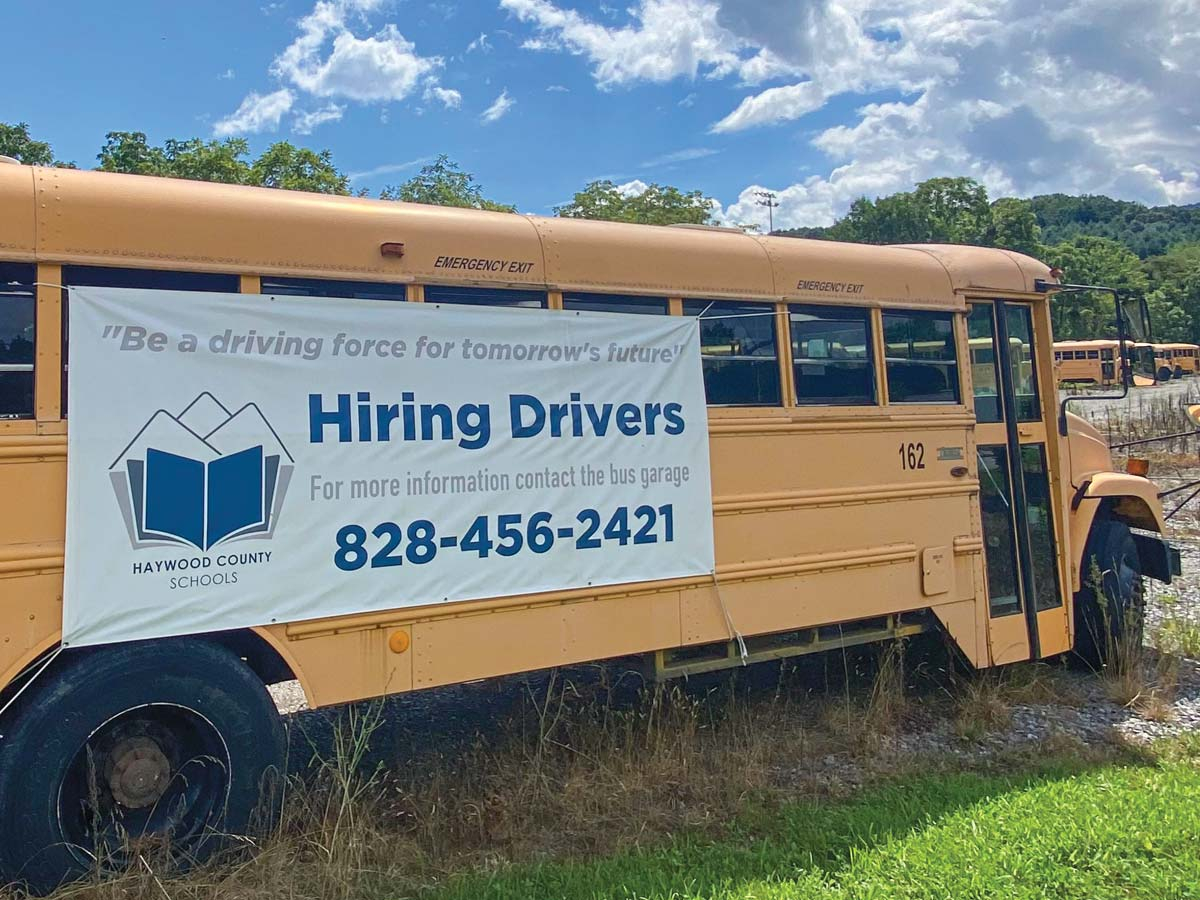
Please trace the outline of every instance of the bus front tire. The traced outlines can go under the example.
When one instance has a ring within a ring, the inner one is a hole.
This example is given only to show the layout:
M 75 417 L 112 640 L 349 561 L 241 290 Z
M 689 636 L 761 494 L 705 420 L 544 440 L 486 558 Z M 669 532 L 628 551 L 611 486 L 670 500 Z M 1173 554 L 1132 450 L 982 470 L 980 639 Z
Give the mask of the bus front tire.
M 1172 380 L 1173 374 L 1171 369 L 1167 366 L 1163 366 L 1158 369 L 1157 376 L 1157 380 L 1164 383 Z
M 120 871 L 151 854 L 182 868 L 205 859 L 223 844 L 222 836 L 244 835 L 255 821 L 262 786 L 282 771 L 285 746 L 281 718 L 263 684 L 240 658 L 214 643 L 183 638 L 68 651 L 20 697 L 19 706 L 5 717 L 0 753 L 0 882 L 16 881 L 41 894 L 86 874 Z
M 1076 657 L 1094 670 L 1129 662 L 1141 651 L 1144 632 L 1144 589 L 1137 547 L 1129 527 L 1120 522 L 1099 515 L 1092 527 L 1084 554 L 1080 590 L 1076 593 L 1074 605 Z

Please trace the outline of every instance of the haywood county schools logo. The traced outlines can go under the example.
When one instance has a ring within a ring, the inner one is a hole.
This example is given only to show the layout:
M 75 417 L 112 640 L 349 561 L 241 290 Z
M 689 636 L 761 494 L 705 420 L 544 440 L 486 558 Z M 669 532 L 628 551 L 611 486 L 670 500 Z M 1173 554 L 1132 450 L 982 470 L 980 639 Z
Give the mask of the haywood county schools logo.
M 178 416 L 161 409 L 155 413 L 109 467 L 111 481 L 134 549 L 177 544 L 190 545 L 203 551 L 225 542 L 271 538 L 294 468 L 294 460 L 256 404 L 248 403 L 232 413 L 209 392 L 200 393 Z

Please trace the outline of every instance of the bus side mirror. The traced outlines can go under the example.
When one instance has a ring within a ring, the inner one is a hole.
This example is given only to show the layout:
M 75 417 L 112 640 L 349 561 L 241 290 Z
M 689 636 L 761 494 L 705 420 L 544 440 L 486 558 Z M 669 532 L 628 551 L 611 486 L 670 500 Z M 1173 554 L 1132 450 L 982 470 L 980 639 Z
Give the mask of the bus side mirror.
M 1151 318 L 1147 302 L 1143 296 L 1136 298 L 1128 298 L 1121 301 L 1123 317 L 1128 326 L 1130 336 L 1135 342 L 1148 343 L 1151 339 Z

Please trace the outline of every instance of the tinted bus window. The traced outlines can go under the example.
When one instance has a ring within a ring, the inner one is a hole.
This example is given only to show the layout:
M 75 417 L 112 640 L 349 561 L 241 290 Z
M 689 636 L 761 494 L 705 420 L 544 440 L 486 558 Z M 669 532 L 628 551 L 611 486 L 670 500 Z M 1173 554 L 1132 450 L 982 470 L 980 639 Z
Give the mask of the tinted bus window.
M 563 308 L 567 310 L 662 315 L 668 314 L 669 310 L 667 298 L 629 295 L 572 292 L 563 294 Z
M 869 310 L 793 304 L 789 309 L 790 338 L 793 350 L 793 371 L 798 405 L 867 405 L 875 403 L 875 387 Z
M 468 305 L 480 305 L 527 308 L 546 308 L 548 304 L 545 291 L 513 289 L 479 288 L 441 285 L 426 285 L 424 289 L 425 302 L 430 303 Z
M 701 316 L 700 333 L 703 370 L 707 400 L 710 405 L 777 405 L 782 401 L 774 321 L 774 307 L 769 305 L 721 301 L 688 300 L 684 302 L 684 315 Z
M 889 401 L 893 403 L 957 403 L 960 398 L 957 361 L 952 314 L 927 312 L 884 312 L 883 322 Z
M 30 418 L 34 416 L 35 298 L 36 267 L 32 265 L 0 263 L 0 419 Z
M 974 405 L 977 421 L 983 423 L 994 423 L 1002 421 L 998 387 L 1000 380 L 995 350 L 993 307 L 991 303 L 971 304 L 968 320 L 968 339 L 974 396 Z
M 406 284 L 313 279 L 262 277 L 260 288 L 262 294 L 289 296 L 349 298 L 358 299 L 404 301 L 408 298 Z

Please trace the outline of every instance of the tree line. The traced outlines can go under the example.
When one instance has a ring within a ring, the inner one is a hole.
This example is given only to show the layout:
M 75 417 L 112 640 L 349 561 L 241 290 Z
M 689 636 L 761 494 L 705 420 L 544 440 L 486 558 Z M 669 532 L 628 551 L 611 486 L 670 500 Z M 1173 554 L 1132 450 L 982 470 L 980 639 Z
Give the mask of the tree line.
M 1130 295 L 1146 297 L 1153 315 L 1156 339 L 1200 342 L 1200 205 L 1154 207 L 1097 196 L 1045 195 L 1029 199 L 989 198 L 985 187 L 970 178 L 931 178 L 910 190 L 875 199 L 861 197 L 832 226 L 776 231 L 776 235 L 878 244 L 905 243 L 953 243 L 1005 248 L 1021 252 L 1062 268 L 1067 282 L 1108 285 Z M 329 150 L 316 151 L 279 140 L 252 158 L 248 142 L 241 138 L 169 140 L 153 145 L 142 132 L 109 132 L 97 156 L 98 170 L 344 195 L 353 194 L 350 178 L 336 166 Z M 555 211 L 558 216 L 651 224 L 709 224 L 714 203 L 701 192 L 652 183 L 639 192 L 624 191 L 611 180 L 591 182 Z M 515 213 L 517 206 L 487 197 L 473 175 L 442 154 L 405 182 L 382 188 L 379 199 Z M 1101 295 L 1066 295 L 1051 302 L 1055 333 L 1061 339 L 1113 336 L 1115 330 L 1110 300 Z M 75 167 L 74 163 L 57 159 L 50 144 L 34 139 L 25 123 L 0 124 L 0 154 L 31 165 Z
M 167 140 L 160 145 L 151 144 L 144 132 L 109 132 L 98 154 L 97 170 L 343 195 L 370 196 L 366 190 L 352 192 L 349 177 L 336 166 L 329 150 L 316 151 L 281 141 L 273 143 L 260 155 L 252 159 L 248 142 L 243 138 Z M 589 183 L 571 202 L 554 208 L 558 216 L 650 224 L 705 223 L 710 219 L 711 201 L 698 191 L 684 192 L 669 186 L 651 184 L 639 193 L 622 192 L 613 181 L 602 180 Z M 473 175 L 443 154 L 404 183 L 385 186 L 377 196 L 382 199 L 515 213 L 517 206 L 486 198 Z M 50 144 L 33 138 L 26 123 L 0 124 L 0 154 L 26 164 L 75 168 L 75 163 L 57 159 Z
M 776 233 L 789 236 L 879 244 L 900 243 L 955 243 L 1012 249 L 1064 269 L 1064 279 L 1071 283 L 1109 286 L 1131 296 L 1146 296 L 1151 312 L 1156 340 L 1200 342 L 1200 207 L 1154 207 L 1097 196 L 1044 195 L 1028 199 L 1006 198 L 990 200 L 983 185 L 969 178 L 934 178 L 918 184 L 915 189 L 872 200 L 864 197 L 854 201 L 846 215 L 828 227 L 795 229 Z M 1094 294 L 1074 294 L 1053 298 L 1052 311 L 1056 339 L 1083 339 L 1116 336 L 1111 298 Z

